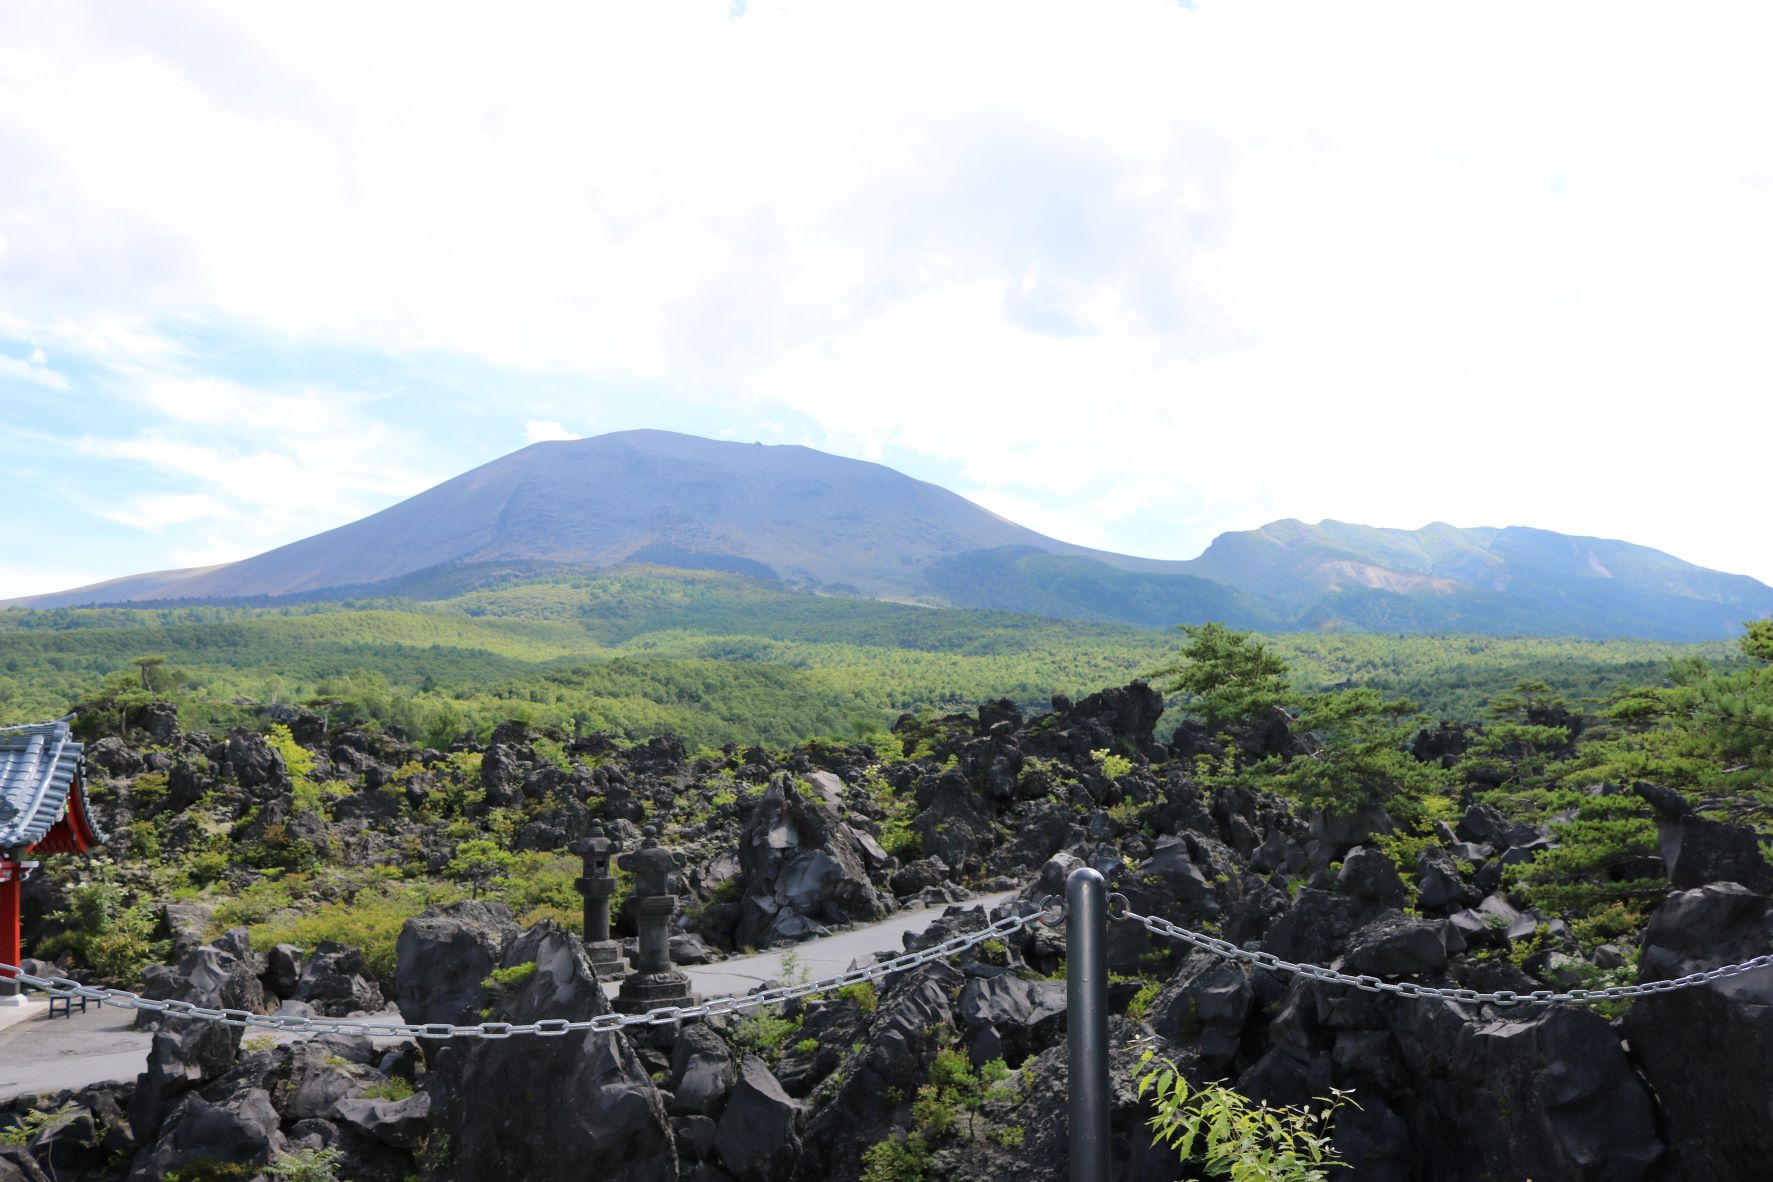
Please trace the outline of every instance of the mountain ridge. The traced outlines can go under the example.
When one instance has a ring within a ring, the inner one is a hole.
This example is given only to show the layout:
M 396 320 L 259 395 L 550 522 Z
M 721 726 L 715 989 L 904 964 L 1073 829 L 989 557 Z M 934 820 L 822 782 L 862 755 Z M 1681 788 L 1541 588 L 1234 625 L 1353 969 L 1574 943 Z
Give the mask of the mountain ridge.
M 171 600 L 207 601 L 359 592 L 427 570 L 499 563 L 601 568 L 633 563 L 727 571 L 812 592 L 1160 626 L 1216 619 L 1239 627 L 1481 632 L 1696 640 L 1731 635 L 1746 619 L 1773 615 L 1773 588 L 1748 577 L 1707 570 L 1646 546 L 1518 526 L 1461 528 L 1440 521 L 1412 530 L 1290 518 L 1218 536 L 1197 559 L 1161 560 L 1097 550 L 1041 535 L 943 488 L 882 466 L 800 446 L 733 443 L 655 429 L 533 444 L 452 478 L 384 510 L 235 563 L 186 571 L 161 571 L 0 603 L 29 608 Z

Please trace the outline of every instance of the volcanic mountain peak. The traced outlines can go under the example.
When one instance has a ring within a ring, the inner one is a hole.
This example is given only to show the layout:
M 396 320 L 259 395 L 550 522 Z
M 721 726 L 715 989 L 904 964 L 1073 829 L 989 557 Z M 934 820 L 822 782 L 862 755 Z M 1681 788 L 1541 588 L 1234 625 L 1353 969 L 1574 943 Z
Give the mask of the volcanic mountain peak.
M 1643 546 L 1521 527 L 1459 528 L 1439 521 L 1415 530 L 1283 519 L 1254 530 L 1221 534 L 1197 560 L 1163 562 L 1064 543 L 1013 523 L 947 490 L 882 466 L 798 446 L 731 443 L 659 430 L 633 430 L 580 440 L 540 442 L 486 464 L 368 517 L 224 567 L 141 575 L 18 602 L 31 607 L 148 600 L 272 597 L 371 587 L 423 571 L 479 564 L 606 566 L 627 563 L 724 570 L 824 592 L 1157 625 L 1215 619 L 1243 627 L 1325 627 L 1692 639 L 1730 635 L 1746 619 L 1773 613 L 1773 589 L 1752 579 L 1709 571 Z

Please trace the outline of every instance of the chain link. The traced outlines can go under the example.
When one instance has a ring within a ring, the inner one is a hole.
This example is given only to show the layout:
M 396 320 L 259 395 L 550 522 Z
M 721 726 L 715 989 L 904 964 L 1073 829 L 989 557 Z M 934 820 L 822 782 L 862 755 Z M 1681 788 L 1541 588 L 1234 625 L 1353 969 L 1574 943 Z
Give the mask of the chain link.
M 687 1019 L 737 1013 L 833 990 L 919 967 L 1027 927 L 1041 919 L 1044 912 L 1005 916 L 976 932 L 955 937 L 931 947 L 818 980 L 683 1006 L 658 1007 L 639 1014 L 603 1013 L 588 1020 L 544 1019 L 529 1023 L 483 1022 L 475 1025 L 383 1023 L 324 1020 L 292 1015 L 258 1015 L 245 1010 L 202 1007 L 188 1001 L 151 999 L 119 989 L 88 986 L 67 978 L 40 976 L 24 972 L 19 966 L 0 963 L 0 975 L 54 996 L 85 999 L 124 1008 L 242 1027 L 306 1034 L 359 1034 L 371 1037 L 442 1039 L 460 1037 L 503 1039 L 522 1034 L 553 1038 L 576 1032 L 604 1033 L 636 1025 L 661 1025 Z
M 1271 953 L 1247 950 L 1232 942 L 1198 933 L 1161 918 L 1142 915 L 1128 910 L 1119 919 L 1142 924 L 1150 931 L 1228 959 L 1328 983 L 1349 986 L 1367 992 L 1472 1003 L 1549 1005 L 1562 1002 L 1584 1004 L 1670 992 L 1767 968 L 1773 968 L 1773 954 L 1672 979 L 1596 989 L 1479 992 L 1468 988 L 1435 987 L 1414 982 L 1388 982 L 1369 975 L 1352 975 L 1319 965 L 1290 963 Z
M 922 966 L 1038 923 L 1057 927 L 1066 912 L 1062 901 L 1046 898 L 1038 911 L 1002 917 L 976 932 L 955 937 L 930 947 L 822 979 L 682 1006 L 659 1007 L 638 1014 L 604 1013 L 587 1020 L 543 1019 L 529 1023 L 483 1022 L 475 1025 L 350 1022 L 289 1015 L 259 1015 L 246 1010 L 203 1007 L 189 1001 L 147 998 L 124 990 L 84 985 L 69 978 L 32 975 L 13 965 L 0 963 L 0 975 L 54 996 L 84 999 L 124 1008 L 232 1026 L 302 1034 L 353 1034 L 375 1037 L 438 1039 L 472 1037 L 495 1040 L 520 1035 L 558 1037 L 577 1032 L 605 1033 L 637 1025 L 661 1025 L 689 1019 L 734 1014 L 834 990 Z M 1289 962 L 1269 952 L 1247 950 L 1229 941 L 1195 932 L 1165 919 L 1134 913 L 1118 894 L 1113 919 L 1140 924 L 1152 932 L 1224 958 L 1283 973 L 1375 993 L 1477 1004 L 1583 1004 L 1665 993 L 1773 967 L 1773 953 L 1673 979 L 1594 989 L 1480 992 L 1469 988 L 1437 987 L 1411 981 L 1389 982 L 1370 975 L 1352 975 L 1320 965 Z

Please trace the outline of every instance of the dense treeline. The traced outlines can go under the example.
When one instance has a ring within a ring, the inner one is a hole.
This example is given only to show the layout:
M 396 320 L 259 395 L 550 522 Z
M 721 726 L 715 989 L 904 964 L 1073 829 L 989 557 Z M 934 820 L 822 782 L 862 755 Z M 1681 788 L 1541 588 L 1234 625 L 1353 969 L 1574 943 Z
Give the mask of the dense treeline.
M 153 689 L 176 696 L 194 725 L 221 727 L 262 715 L 264 709 L 324 698 L 405 733 L 441 741 L 467 731 L 484 737 L 497 722 L 514 716 L 567 729 L 602 729 L 637 738 L 672 729 L 695 743 L 798 741 L 872 733 L 902 712 L 940 711 L 1003 696 L 1028 704 L 1127 680 L 1163 665 L 1176 648 L 1173 634 L 1112 624 L 1088 624 L 998 612 L 947 610 L 799 593 L 721 573 L 629 569 L 595 575 L 548 573 L 529 581 L 493 578 L 442 587 L 444 598 L 391 597 L 255 606 L 186 605 L 0 612 L 0 721 L 61 715 L 77 702 L 140 685 L 137 657 L 163 655 Z M 1373 634 L 1282 634 L 1268 639 L 1302 689 L 1351 684 L 1411 699 L 1436 718 L 1471 719 L 1518 680 L 1540 679 L 1574 702 L 1597 704 L 1629 685 L 1666 685 L 1672 659 L 1732 660 L 1732 646 Z
M 1456 822 L 1473 805 L 1489 806 L 1510 822 L 1545 826 L 1546 845 L 1504 869 L 1503 882 L 1546 911 L 1574 913 L 1601 937 L 1634 932 L 1667 888 L 1656 819 L 1685 814 L 1763 830 L 1773 818 L 1773 620 L 1749 623 L 1735 662 L 1710 662 L 1690 656 L 1672 663 L 1661 684 L 1621 688 L 1603 705 L 1582 710 L 1545 680 L 1527 679 L 1489 698 L 1477 723 L 1421 729 L 1426 720 L 1407 699 L 1386 697 L 1369 686 L 1303 690 L 1279 652 L 1256 637 L 1211 624 L 1188 628 L 1180 660 L 1164 671 L 1182 721 L 1177 745 L 1192 744 L 1199 778 L 1211 788 L 1276 792 L 1304 806 L 1351 816 L 1375 807 L 1386 810 L 1398 828 L 1379 844 L 1409 874 L 1421 852 L 1439 844 L 1435 826 Z

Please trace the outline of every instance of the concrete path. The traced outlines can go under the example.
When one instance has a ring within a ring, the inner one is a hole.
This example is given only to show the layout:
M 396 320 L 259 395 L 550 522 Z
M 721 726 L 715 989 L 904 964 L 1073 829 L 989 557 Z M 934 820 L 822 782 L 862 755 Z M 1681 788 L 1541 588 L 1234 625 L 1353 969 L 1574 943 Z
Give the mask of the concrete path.
M 0 1007 L 0 1103 L 22 1095 L 47 1094 L 105 1083 L 130 1083 L 144 1070 L 151 1033 L 131 1029 L 135 1012 L 111 1007 L 91 1007 L 68 1018 L 49 1019 L 46 997 L 32 993 L 23 1007 Z M 878 923 L 783 948 L 703 966 L 683 966 L 694 990 L 706 999 L 748 992 L 766 980 L 783 980 L 783 957 L 793 953 L 806 980 L 839 974 L 876 952 L 902 952 L 904 933 L 923 931 L 945 908 L 907 910 Z M 1011 891 L 969 899 L 961 906 L 994 908 L 1014 895 Z M 292 1041 L 304 1035 L 248 1030 L 246 1037 Z M 403 1022 L 397 1011 L 357 1017 L 357 1021 Z M 605 986 L 613 994 L 620 986 Z
M 690 977 L 693 989 L 705 999 L 747 993 L 765 981 L 774 980 L 785 983 L 784 958 L 791 955 L 797 958 L 797 969 L 808 981 L 844 973 L 854 963 L 882 950 L 893 956 L 904 950 L 902 936 L 909 932 L 920 932 L 944 911 L 946 907 L 904 911 L 880 922 L 782 948 L 702 966 L 683 966 L 683 971 Z M 988 911 L 1014 896 L 1014 891 L 978 896 L 959 905 L 968 908 L 982 906 Z M 619 993 L 619 985 L 607 988 L 612 994 Z

